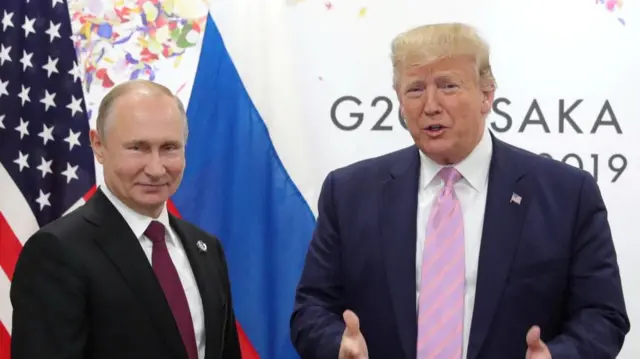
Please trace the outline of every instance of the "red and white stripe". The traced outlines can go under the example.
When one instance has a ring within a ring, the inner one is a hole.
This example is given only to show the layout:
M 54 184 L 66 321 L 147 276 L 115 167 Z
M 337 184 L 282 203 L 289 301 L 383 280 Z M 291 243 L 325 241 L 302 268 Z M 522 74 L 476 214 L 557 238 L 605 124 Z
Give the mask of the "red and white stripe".
M 0 272 L 0 359 L 10 359 L 10 335 L 12 327 L 12 306 L 9 298 L 11 281 L 20 252 L 28 238 L 40 228 L 29 205 L 17 186 L 4 167 L 0 165 L 0 187 L 2 191 L 2 200 L 0 200 L 0 268 L 3 268 Z M 65 214 L 81 206 L 95 191 L 95 186 L 91 191 L 72 206 Z

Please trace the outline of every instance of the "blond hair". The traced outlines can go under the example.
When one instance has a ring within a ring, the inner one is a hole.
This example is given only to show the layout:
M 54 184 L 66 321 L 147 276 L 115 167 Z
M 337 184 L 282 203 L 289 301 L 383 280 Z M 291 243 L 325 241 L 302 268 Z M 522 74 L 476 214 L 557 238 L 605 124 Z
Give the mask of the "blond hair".
M 470 56 L 475 58 L 479 79 L 480 87 L 484 90 L 495 90 L 496 82 L 491 69 L 490 60 L 490 52 L 488 44 L 481 38 L 473 27 L 460 23 L 443 23 L 426 25 L 414 28 L 400 34 L 393 39 L 391 47 L 391 57 L 393 68 L 393 86 L 397 87 L 401 72 L 404 68 L 423 65 L 442 58 L 456 56 Z
M 159 96 L 167 96 L 174 99 L 179 113 L 184 120 L 185 134 L 185 140 L 188 133 L 187 117 L 185 108 L 181 100 L 176 96 L 166 87 L 158 83 L 152 81 L 141 79 L 135 79 L 117 85 L 104 96 L 99 106 L 96 127 L 98 133 L 101 138 L 105 138 L 106 131 L 115 101 L 119 98 L 134 92 L 145 95 Z

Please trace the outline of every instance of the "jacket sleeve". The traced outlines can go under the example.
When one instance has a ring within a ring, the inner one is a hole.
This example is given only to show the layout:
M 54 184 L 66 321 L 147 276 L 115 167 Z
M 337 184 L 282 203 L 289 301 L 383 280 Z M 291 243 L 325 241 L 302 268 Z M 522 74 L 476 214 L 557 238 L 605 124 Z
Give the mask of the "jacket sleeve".
M 86 293 L 86 282 L 83 269 L 74 259 L 72 254 L 65 248 L 57 237 L 52 234 L 44 232 L 37 232 L 25 243 L 16 265 L 10 293 L 13 310 L 11 341 L 11 359 L 83 359 L 87 340 Z
M 553 358 L 598 359 L 612 359 L 616 358 L 630 329 L 630 324 L 626 310 L 616 253 L 607 217 L 607 211 L 602 196 L 594 179 L 589 175 L 585 175 L 582 182 L 577 221 L 575 227 L 571 270 L 567 305 L 569 316 L 562 334 L 547 343 Z
M 338 358 L 340 343 L 345 326 L 342 317 L 342 312 L 346 309 L 342 300 L 343 291 L 340 275 L 340 237 L 338 221 L 334 205 L 333 194 L 332 172 L 325 179 L 319 198 L 317 223 L 308 249 L 302 274 L 295 295 L 294 310 L 290 319 L 291 339 L 295 348 L 302 359 L 333 359 Z

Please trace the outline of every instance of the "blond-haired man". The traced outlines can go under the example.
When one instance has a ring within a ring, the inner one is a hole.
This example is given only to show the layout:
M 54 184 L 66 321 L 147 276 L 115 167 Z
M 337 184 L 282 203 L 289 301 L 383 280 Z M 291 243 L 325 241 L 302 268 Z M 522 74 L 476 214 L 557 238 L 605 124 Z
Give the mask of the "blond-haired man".
M 603 200 L 594 179 L 583 171 L 498 141 L 488 130 L 484 122 L 492 107 L 495 87 L 486 43 L 468 25 L 452 23 L 418 27 L 398 36 L 392 45 L 394 87 L 415 146 L 335 170 L 325 180 L 319 200 L 317 224 L 295 298 L 295 308 L 291 318 L 291 338 L 302 359 L 390 358 L 397 359 L 595 358 L 612 359 L 617 356 L 629 328 L 616 256 Z
M 27 241 L 17 263 L 11 290 L 13 309 L 12 359 L 241 359 L 225 256 L 217 238 L 168 213 L 166 202 L 179 186 L 185 166 L 186 116 L 182 103 L 164 86 L 145 80 L 135 80 L 118 85 L 107 94 L 100 105 L 96 129 L 90 133 L 92 147 L 104 170 L 104 183 L 84 206 L 42 228 Z

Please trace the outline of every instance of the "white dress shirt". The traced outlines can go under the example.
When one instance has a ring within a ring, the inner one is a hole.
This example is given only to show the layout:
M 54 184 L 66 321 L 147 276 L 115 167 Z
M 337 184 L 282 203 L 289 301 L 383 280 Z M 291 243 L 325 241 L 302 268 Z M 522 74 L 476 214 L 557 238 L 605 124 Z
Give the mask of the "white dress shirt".
M 470 328 L 475 296 L 478 263 L 485 209 L 489 169 L 492 153 L 492 141 L 489 133 L 486 129 L 481 140 L 472 153 L 454 167 L 462 174 L 463 178 L 454 185 L 455 194 L 460 201 L 463 215 L 465 248 L 465 278 L 464 301 L 463 352 L 462 358 L 466 357 Z M 443 166 L 436 163 L 420 152 L 421 163 L 419 185 L 417 219 L 416 283 L 416 292 L 418 304 L 425 234 L 429 215 L 439 190 L 444 186 L 444 182 L 436 175 Z
M 177 235 L 170 225 L 166 205 L 157 220 L 165 226 L 166 232 L 165 237 L 169 254 L 175 266 L 186 295 L 194 327 L 197 349 L 198 347 L 198 359 L 204 359 L 205 355 L 205 337 L 204 318 L 202 302 L 198 287 L 188 258 L 182 243 Z M 150 217 L 137 213 L 122 202 L 108 189 L 106 185 L 101 185 L 100 188 L 105 195 L 115 207 L 128 224 L 136 238 L 138 239 L 146 255 L 150 265 L 152 264 L 152 250 L 153 244 L 151 240 L 143 234 L 153 219 Z

